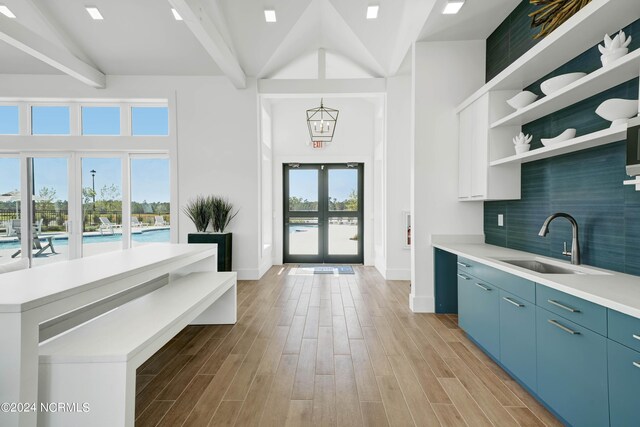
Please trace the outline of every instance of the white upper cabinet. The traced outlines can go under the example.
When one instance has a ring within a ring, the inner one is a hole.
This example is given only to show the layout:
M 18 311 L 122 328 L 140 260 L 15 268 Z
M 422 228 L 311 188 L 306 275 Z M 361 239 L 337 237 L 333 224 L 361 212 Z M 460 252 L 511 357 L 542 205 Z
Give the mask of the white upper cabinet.
M 505 144 L 505 140 L 512 138 L 520 131 L 520 127 L 514 127 L 495 129 L 490 128 L 491 120 L 496 116 L 504 113 L 505 100 L 512 96 L 513 91 L 502 91 L 484 94 L 459 112 L 459 199 L 463 201 L 505 200 L 520 199 L 520 170 L 519 165 L 506 165 L 502 167 L 489 168 L 490 159 L 507 155 L 505 147 L 514 149 Z

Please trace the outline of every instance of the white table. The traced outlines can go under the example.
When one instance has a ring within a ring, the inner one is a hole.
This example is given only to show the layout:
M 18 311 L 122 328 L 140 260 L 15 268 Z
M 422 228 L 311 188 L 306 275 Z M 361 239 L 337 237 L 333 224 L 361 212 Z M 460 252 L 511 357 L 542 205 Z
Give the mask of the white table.
M 152 244 L 115 252 L 0 275 L 0 402 L 37 404 L 38 372 L 38 345 L 40 341 L 40 324 L 69 312 L 131 289 L 170 273 L 180 271 L 216 271 L 217 245 L 202 245 Z M 37 414 L 33 412 L 9 413 L 0 411 L 0 426 L 36 426 Z

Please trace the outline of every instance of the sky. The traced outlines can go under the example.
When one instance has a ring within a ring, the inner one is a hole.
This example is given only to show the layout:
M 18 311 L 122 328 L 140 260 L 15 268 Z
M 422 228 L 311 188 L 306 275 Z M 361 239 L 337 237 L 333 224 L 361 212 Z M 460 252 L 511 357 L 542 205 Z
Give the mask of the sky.
M 169 159 L 131 159 L 131 172 L 132 200 L 138 202 L 168 202 L 170 198 Z M 67 158 L 36 158 L 34 162 L 34 176 L 36 195 L 42 187 L 54 188 L 57 200 L 68 200 L 68 183 Z M 121 171 L 121 160 L 117 158 L 82 158 L 82 187 L 92 187 L 91 170 L 95 170 L 95 187 L 99 198 L 102 186 L 115 184 L 122 194 Z M 120 135 L 120 107 L 93 107 L 82 107 L 82 123 L 83 135 Z M 70 133 L 69 123 L 69 106 L 33 106 L 32 111 L 32 134 L 63 135 Z M 132 135 L 168 135 L 168 111 L 166 107 L 132 107 Z M 0 158 L 0 194 L 20 189 L 19 159 L 15 158 Z M 0 106 L 0 134 L 18 134 L 18 108 L 14 106 Z
M 311 201 L 317 201 L 318 197 L 317 193 L 318 189 L 318 171 L 307 169 L 291 169 L 289 178 L 290 196 L 294 196 Z M 357 190 L 357 181 L 358 171 L 354 169 L 331 169 L 329 172 L 329 197 L 342 201 L 347 199 L 352 190 Z

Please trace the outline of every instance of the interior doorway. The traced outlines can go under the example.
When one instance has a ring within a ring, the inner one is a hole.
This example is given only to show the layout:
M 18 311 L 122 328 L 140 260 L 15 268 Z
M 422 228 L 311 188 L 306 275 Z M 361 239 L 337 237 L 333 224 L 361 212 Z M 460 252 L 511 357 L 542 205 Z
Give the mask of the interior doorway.
M 360 163 L 324 164 L 292 164 L 283 165 L 283 231 L 283 262 L 288 263 L 329 263 L 362 264 L 364 243 L 364 205 L 363 201 L 364 187 L 364 165 Z

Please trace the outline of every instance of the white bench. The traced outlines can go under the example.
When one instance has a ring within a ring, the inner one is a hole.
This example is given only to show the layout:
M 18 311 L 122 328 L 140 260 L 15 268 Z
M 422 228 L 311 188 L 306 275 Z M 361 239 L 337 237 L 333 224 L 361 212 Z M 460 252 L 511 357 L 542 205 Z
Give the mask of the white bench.
M 195 272 L 172 280 L 166 285 L 150 293 L 123 305 L 92 320 L 40 344 L 39 361 L 38 401 L 45 404 L 62 402 L 75 405 L 56 413 L 38 412 L 38 426 L 71 426 L 113 427 L 134 425 L 136 369 L 188 324 L 230 324 L 236 322 L 236 301 L 237 281 L 235 272 Z

